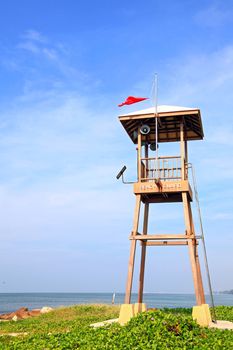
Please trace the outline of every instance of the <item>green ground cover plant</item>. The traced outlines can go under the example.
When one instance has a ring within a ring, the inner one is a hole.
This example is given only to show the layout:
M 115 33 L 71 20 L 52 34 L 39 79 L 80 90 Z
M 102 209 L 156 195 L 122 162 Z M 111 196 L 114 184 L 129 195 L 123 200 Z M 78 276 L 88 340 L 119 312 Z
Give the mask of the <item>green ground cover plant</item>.
M 35 350 L 72 350 L 76 349 L 85 350 L 147 350 L 151 349 L 155 350 L 172 349 L 194 349 L 233 350 L 233 331 L 227 330 L 220 330 L 204 328 L 199 327 L 192 319 L 191 314 L 191 309 L 175 309 L 153 310 L 141 314 L 134 318 L 125 326 L 114 324 L 96 329 L 89 327 L 91 323 L 117 317 L 119 313 L 119 307 L 103 305 L 84 305 L 54 310 L 53 312 L 38 317 L 15 322 L 6 322 L 0 323 L 0 349 Z M 220 306 L 216 308 L 217 318 L 226 320 L 233 321 L 233 307 Z M 9 336 L 8 333 L 22 333 L 16 337 Z

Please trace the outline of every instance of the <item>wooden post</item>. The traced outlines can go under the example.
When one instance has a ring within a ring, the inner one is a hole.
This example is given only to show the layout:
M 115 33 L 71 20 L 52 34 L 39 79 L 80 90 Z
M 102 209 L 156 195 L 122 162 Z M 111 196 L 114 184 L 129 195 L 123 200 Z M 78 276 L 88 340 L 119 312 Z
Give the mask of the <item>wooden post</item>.
M 181 176 L 182 180 L 185 180 L 185 150 L 184 133 L 184 125 L 182 121 L 180 124 L 180 142 L 181 158 Z
M 186 139 L 185 142 L 185 149 L 184 147 L 185 155 L 185 160 L 184 164 L 185 168 L 185 179 L 188 179 L 188 144 Z
M 199 287 L 200 291 L 199 289 L 200 294 L 201 304 L 205 304 L 206 303 L 205 299 L 205 295 L 204 290 L 202 278 L 200 264 L 198 253 L 198 248 L 196 243 L 195 245 L 195 257 L 197 269 L 197 271 L 198 281 Z
M 199 260 L 198 259 L 197 252 L 196 239 L 193 239 L 188 241 L 189 253 L 192 271 L 195 293 L 196 297 L 197 305 L 201 305 L 203 303 L 204 297 L 204 293 L 201 276 L 200 273 L 200 269 L 198 268 L 198 264 Z M 191 207 L 186 192 L 182 192 L 182 197 L 184 209 L 184 216 L 185 220 L 186 232 L 187 236 L 195 236 L 194 227 L 191 214 Z
M 199 289 L 200 297 L 202 305 L 203 304 L 205 304 L 205 296 L 203 284 L 201 272 L 200 263 L 198 254 L 198 250 L 197 243 L 196 239 L 194 239 L 194 252 L 196 264 L 197 270 L 197 274 Z M 192 214 L 191 205 L 189 201 L 188 202 L 189 214 L 189 218 L 191 225 L 191 230 L 195 236 L 195 232 L 193 218 Z
M 192 271 L 193 277 L 194 286 L 196 299 L 197 305 L 201 305 L 202 303 L 200 296 L 199 289 L 199 285 L 196 262 L 194 250 L 194 247 L 193 240 L 189 240 L 188 242 L 189 252 L 190 259 Z
M 186 192 L 182 192 L 182 197 L 184 213 L 184 218 L 185 222 L 186 232 L 187 236 L 191 236 L 192 235 L 192 231 L 190 219 L 189 214 L 189 204 L 187 196 L 187 194 Z
M 146 242 L 142 242 L 141 251 L 141 262 L 140 267 L 139 284 L 138 299 L 138 303 L 142 303 L 143 301 L 143 294 L 144 280 L 145 268 L 146 250 Z M 143 230 L 143 234 L 146 235 L 147 235 L 148 229 L 148 225 L 149 207 L 149 203 L 145 203 L 144 212 Z
M 142 170 L 141 163 L 141 135 L 140 128 L 138 128 L 138 141 L 137 152 L 137 156 L 138 172 L 138 180 L 140 183 L 142 174 L 141 168 Z
M 185 142 L 185 161 L 188 162 L 188 144 L 186 139 Z
M 145 151 L 144 155 L 146 159 L 145 163 L 146 169 L 145 174 L 147 180 L 149 176 L 148 165 L 149 165 L 148 158 L 148 144 L 146 144 L 145 147 Z
M 125 304 L 130 304 L 131 298 L 131 294 L 133 278 L 134 267 L 136 248 L 136 244 L 137 240 L 132 240 L 131 242 L 130 255 L 129 259 L 128 272 L 126 288 L 125 300 Z M 138 229 L 139 220 L 140 212 L 141 199 L 141 195 L 136 195 L 136 203 L 134 215 L 134 220 L 133 225 L 132 236 L 136 236 Z

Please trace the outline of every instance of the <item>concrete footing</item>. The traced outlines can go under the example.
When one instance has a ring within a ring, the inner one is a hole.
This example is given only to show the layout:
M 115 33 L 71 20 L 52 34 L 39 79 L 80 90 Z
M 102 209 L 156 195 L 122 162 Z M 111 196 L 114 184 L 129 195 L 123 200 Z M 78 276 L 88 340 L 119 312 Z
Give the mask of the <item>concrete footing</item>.
M 134 306 L 134 310 L 135 316 L 139 313 L 144 312 L 148 309 L 146 309 L 146 304 L 144 303 L 135 303 Z
M 208 326 L 212 321 L 211 315 L 210 312 L 209 305 L 207 304 L 201 304 L 203 305 L 194 306 L 192 312 L 192 316 L 195 321 L 201 326 Z
M 120 313 L 119 317 L 118 322 L 122 325 L 126 324 L 130 319 L 138 314 L 138 313 L 146 311 L 146 304 L 142 303 L 138 303 L 134 304 L 122 304 L 120 309 Z

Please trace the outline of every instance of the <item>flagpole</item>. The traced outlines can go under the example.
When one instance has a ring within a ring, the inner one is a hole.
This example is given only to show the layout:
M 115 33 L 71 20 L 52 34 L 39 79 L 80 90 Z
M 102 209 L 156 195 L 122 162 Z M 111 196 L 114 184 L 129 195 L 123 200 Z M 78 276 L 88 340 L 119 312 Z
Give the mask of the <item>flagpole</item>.
M 158 161 L 158 75 L 159 74 L 155 73 L 154 82 L 154 90 L 155 108 L 155 140 L 156 152 L 155 169 L 156 178 L 158 178 L 158 172 L 159 166 Z

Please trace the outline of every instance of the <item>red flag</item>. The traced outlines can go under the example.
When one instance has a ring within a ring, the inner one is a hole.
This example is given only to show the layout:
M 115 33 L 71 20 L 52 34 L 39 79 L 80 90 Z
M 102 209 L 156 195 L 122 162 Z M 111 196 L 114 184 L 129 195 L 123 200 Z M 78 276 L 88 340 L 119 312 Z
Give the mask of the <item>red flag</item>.
M 121 107 L 125 105 L 130 105 L 135 103 L 140 102 L 144 100 L 146 100 L 149 98 L 136 97 L 130 96 L 128 97 L 127 97 L 125 101 L 117 106 L 120 107 Z

